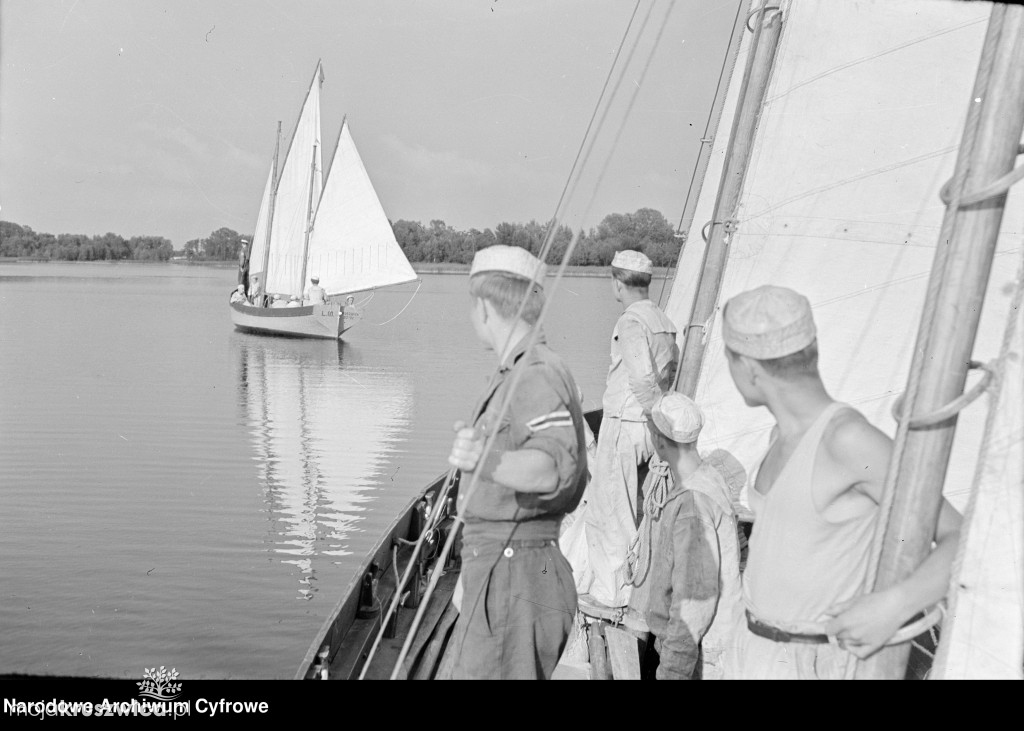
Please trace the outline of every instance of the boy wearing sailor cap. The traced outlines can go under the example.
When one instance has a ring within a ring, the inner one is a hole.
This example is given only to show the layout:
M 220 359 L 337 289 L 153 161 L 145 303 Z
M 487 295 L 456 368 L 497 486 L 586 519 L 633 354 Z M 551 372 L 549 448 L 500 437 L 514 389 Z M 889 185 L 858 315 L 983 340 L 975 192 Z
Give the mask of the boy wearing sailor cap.
M 651 260 L 639 251 L 625 250 L 616 253 L 612 262 L 612 292 L 625 309 L 614 327 L 610 347 L 611 360 L 603 400 L 603 419 L 598 436 L 597 459 L 593 469 L 594 481 L 584 515 L 588 552 L 586 566 L 574 565 L 578 590 L 587 604 L 623 607 L 629 603 L 630 593 L 627 558 L 639 524 L 640 484 L 638 469 L 653 455 L 653 445 L 646 426 L 648 412 L 663 392 L 672 386 L 679 355 L 674 324 L 648 297 L 653 268 Z
M 571 568 L 557 546 L 561 518 L 577 506 L 586 482 L 584 423 L 576 384 L 564 361 L 547 346 L 542 332 L 533 332 L 544 304 L 543 285 L 545 266 L 523 248 L 493 245 L 476 253 L 470 272 L 470 318 L 479 340 L 496 355 L 501 365 L 470 425 L 458 421 L 449 463 L 463 472 L 457 506 L 463 519 L 460 615 L 452 639 L 455 656 L 452 674 L 455 679 L 545 679 L 550 678 L 568 638 L 577 606 Z M 489 454 L 482 455 L 485 440 L 495 435 Z
M 817 371 L 818 341 L 810 305 L 805 297 L 785 287 L 765 286 L 734 296 L 723 308 L 723 338 L 732 379 L 749 407 L 766 406 L 776 419 L 767 451 L 747 492 L 756 518 L 742 584 L 747 621 L 741 623 L 740 657 L 736 673 L 743 678 L 843 678 L 849 652 L 861 658 L 876 652 L 912 615 L 940 601 L 946 592 L 958 536 L 959 514 L 946 502 L 942 505 L 933 552 L 908 579 L 884 591 L 864 593 L 873 536 L 893 442 L 852 407 L 832 400 Z
M 696 443 L 703 425 L 703 414 L 693 401 L 679 392 L 669 391 L 654 404 L 647 424 L 658 456 L 667 463 L 672 479 L 658 516 L 653 514 L 649 590 L 645 618 L 655 639 L 659 660 L 657 679 L 721 679 L 728 676 L 725 665 L 732 655 L 735 631 L 742 609 L 737 520 L 733 506 L 732 487 L 741 487 L 744 476 L 740 470 L 731 486 L 712 460 L 704 461 L 698 452 Z

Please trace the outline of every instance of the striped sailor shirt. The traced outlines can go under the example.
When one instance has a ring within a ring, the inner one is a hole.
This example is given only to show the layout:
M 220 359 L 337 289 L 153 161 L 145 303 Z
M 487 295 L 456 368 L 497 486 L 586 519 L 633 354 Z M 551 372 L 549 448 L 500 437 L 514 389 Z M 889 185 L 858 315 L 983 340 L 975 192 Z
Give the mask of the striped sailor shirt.
M 529 335 L 519 343 L 501 369 L 474 423 L 488 435 L 497 430 L 493 448 L 495 454 L 526 449 L 540 450 L 552 456 L 558 473 L 558 486 L 553 492 L 545 494 L 520 493 L 491 481 L 486 474 L 481 474 L 476 488 L 467 505 L 459 505 L 466 523 L 486 521 L 524 521 L 548 518 L 557 519 L 577 506 L 583 494 L 587 472 L 584 422 L 576 384 L 566 364 L 546 343 L 541 333 L 530 351 L 525 351 Z M 517 370 L 521 372 L 506 413 L 498 424 L 498 413 Z

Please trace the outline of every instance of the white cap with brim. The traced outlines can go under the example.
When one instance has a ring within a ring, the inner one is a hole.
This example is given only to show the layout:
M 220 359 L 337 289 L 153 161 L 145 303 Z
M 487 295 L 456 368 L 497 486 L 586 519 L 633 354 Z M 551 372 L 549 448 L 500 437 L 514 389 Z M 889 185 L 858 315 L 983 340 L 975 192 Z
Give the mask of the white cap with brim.
M 651 413 L 653 422 L 658 430 L 666 437 L 677 443 L 692 443 L 697 441 L 704 422 L 703 414 L 698 406 L 691 399 L 676 391 L 671 391 L 662 395 L 652 408 Z
M 726 346 L 735 353 L 760 360 L 779 358 L 801 351 L 816 340 L 816 330 L 810 304 L 806 297 L 788 288 L 766 285 L 737 295 L 726 303 L 723 318 L 723 339 Z
M 473 259 L 470 272 L 470 276 L 481 273 L 490 272 L 509 274 L 537 282 L 541 287 L 546 273 L 547 266 L 525 249 L 516 246 L 494 245 L 477 251 Z
M 645 274 L 652 274 L 653 270 L 653 263 L 646 255 L 639 251 L 626 249 L 618 252 L 614 256 L 611 265 L 616 268 L 633 271 Z

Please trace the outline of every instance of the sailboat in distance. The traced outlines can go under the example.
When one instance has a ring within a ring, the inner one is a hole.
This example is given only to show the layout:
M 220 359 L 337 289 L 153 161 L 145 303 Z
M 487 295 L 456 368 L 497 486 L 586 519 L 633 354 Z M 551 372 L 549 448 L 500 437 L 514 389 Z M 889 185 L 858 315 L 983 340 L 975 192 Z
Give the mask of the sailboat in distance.
M 238 330 L 295 337 L 338 339 L 359 316 L 351 295 L 357 292 L 413 281 L 417 276 L 402 251 L 355 146 L 347 119 L 343 120 L 330 167 L 325 174 L 322 162 L 320 99 L 323 74 L 319 61 L 284 158 L 280 157 L 280 122 L 278 126 L 278 142 L 264 189 L 249 258 L 250 272 L 245 301 L 230 301 L 232 321 Z M 311 279 L 316 277 L 325 296 L 323 303 L 305 296 Z

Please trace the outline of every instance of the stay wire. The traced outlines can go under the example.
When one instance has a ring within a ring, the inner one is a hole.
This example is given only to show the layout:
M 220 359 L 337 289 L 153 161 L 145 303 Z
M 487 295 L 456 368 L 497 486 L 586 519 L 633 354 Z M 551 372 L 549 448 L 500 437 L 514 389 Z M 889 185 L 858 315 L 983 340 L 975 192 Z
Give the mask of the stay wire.
M 631 95 L 611 149 L 599 174 L 584 213 L 584 218 L 590 214 L 597 192 L 600 188 L 607 173 L 613 153 L 629 118 L 643 84 L 639 82 Z M 613 91 L 612 98 L 616 97 L 625 77 L 625 68 L 629 67 L 653 11 L 652 4 L 639 30 L 626 62 Z M 551 300 L 563 277 L 572 255 L 582 236 L 582 231 L 577 231 L 563 259 L 551 291 Z M 643 83 L 675 2 L 669 4 L 663 21 L 639 78 Z M 503 419 L 515 391 L 516 383 L 512 382 L 505 396 L 498 418 L 499 422 Z M 550 299 L 547 299 L 546 304 L 538 320 L 535 330 L 539 328 L 545 316 Z M 584 158 L 584 166 L 588 163 L 593 151 L 593 139 Z M 607 106 L 598 125 L 598 131 L 602 129 L 607 118 Z M 504 544 L 506 548 L 513 537 L 511 533 Z M 489 450 L 486 444 L 481 460 L 485 457 Z M 506 342 L 506 350 L 512 343 Z M 534 345 L 530 342 L 528 349 Z
M 584 165 L 589 157 L 589 152 L 584 156 L 586 142 L 602 104 L 613 72 L 636 16 L 641 0 L 637 0 L 605 81 L 557 204 L 538 258 L 544 263 L 552 246 L 558 227 L 558 220 L 562 205 L 567 195 L 575 173 L 582 157 Z M 398 599 L 411 573 L 413 563 L 420 550 L 422 541 L 429 531 L 425 529 L 418 538 L 410 562 L 400 584 L 396 589 L 395 598 L 381 623 L 380 629 L 359 677 L 363 680 L 383 637 L 384 629 L 391 616 L 397 609 Z M 456 469 L 452 467 L 447 476 L 444 488 L 439 494 L 435 507 L 438 512 L 453 486 Z M 489 383 L 472 412 L 474 416 L 483 407 L 484 401 L 494 387 L 501 370 L 500 365 L 493 373 Z M 528 293 L 519 304 L 516 314 L 516 321 L 521 317 L 529 298 Z M 425 605 L 429 600 L 433 589 L 429 588 L 420 605 Z M 447 559 L 447 549 L 438 564 L 443 564 Z M 502 352 L 506 352 L 511 344 L 507 339 Z M 452 528 L 451 534 L 455 533 L 458 527 L 457 522 Z M 536 326 L 538 329 L 543 316 L 543 310 Z M 398 670 L 404 657 L 395 665 Z M 531 287 L 539 283 L 531 279 Z M 414 636 L 416 630 L 412 630 L 409 637 Z M 418 619 L 413 621 L 418 626 Z
M 462 516 L 457 514 L 431 575 L 429 583 L 390 677 L 394 680 L 398 678 L 424 614 L 435 589 L 459 528 L 463 521 Z M 568 264 L 582 235 L 582 230 L 578 230 L 569 243 L 537 321 L 531 328 L 527 338 L 526 353 L 535 346 L 543 324 L 560 283 L 564 277 Z M 496 420 L 499 424 L 507 412 L 522 375 L 523 369 L 513 368 L 509 386 L 501 400 Z M 641 85 L 637 83 L 637 89 L 631 97 L 621 124 L 612 146 L 612 153 L 616 147 L 633 108 Z M 474 470 L 463 498 L 466 505 L 479 484 L 479 471 Z M 492 432 L 485 441 L 478 464 L 482 464 L 493 448 L 496 432 Z M 596 196 L 596 191 L 608 169 L 611 153 L 605 164 L 598 178 L 597 184 L 588 203 L 586 214 L 589 214 Z M 657 36 L 649 57 L 641 75 L 641 82 L 645 77 L 655 51 L 665 30 L 663 26 Z M 607 115 L 607 108 L 601 118 L 594 134 L 599 134 Z M 546 255 L 554 236 L 550 234 L 542 252 Z M 588 161 L 593 147 L 591 143 L 583 157 L 584 165 Z M 614 99 L 624 77 L 623 71 L 612 95 Z M 642 33 L 642 28 L 631 49 L 630 58 L 634 51 Z M 517 315 L 521 316 L 526 304 L 526 297 L 520 305 Z M 507 352 L 511 339 L 510 335 L 502 352 Z M 653 3 L 645 19 L 644 26 L 649 18 L 653 7 Z M 667 19 L 675 2 L 670 5 L 665 17 Z M 627 32 L 620 43 L 620 50 L 628 35 Z M 552 224 L 551 231 L 556 229 L 557 218 Z M 531 286 L 539 284 L 535 279 L 531 279 Z M 512 540 L 512 532 L 505 544 Z M 500 371 L 501 365 L 495 375 L 495 379 Z M 615 71 L 613 65 L 609 75 Z
M 681 234 L 687 213 L 687 209 L 697 180 L 699 164 L 694 167 L 684 200 L 684 204 L 679 223 L 676 229 L 676 234 Z M 721 92 L 727 69 L 730 65 L 730 56 L 734 57 L 732 67 L 735 68 L 735 56 L 731 53 L 732 49 L 731 43 L 727 48 L 723 58 L 713 100 L 717 101 Z M 667 284 L 673 275 L 682 256 L 682 250 L 687 242 L 684 238 L 675 264 L 668 269 L 665 274 L 658 300 L 659 308 L 664 300 Z M 706 143 L 715 114 L 716 103 L 713 102 L 707 118 L 704 132 L 701 138 L 701 147 L 705 144 L 713 144 L 713 140 Z M 748 0 L 739 0 L 730 38 L 735 37 L 737 27 L 743 22 L 743 9 Z

